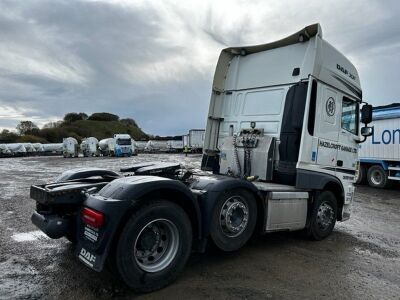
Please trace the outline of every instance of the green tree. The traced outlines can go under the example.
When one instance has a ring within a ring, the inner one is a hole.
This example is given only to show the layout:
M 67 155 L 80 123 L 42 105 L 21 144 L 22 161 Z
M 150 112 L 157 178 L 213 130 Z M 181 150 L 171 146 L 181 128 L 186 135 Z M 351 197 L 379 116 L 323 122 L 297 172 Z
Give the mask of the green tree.
M 38 126 L 31 121 L 20 121 L 16 128 L 20 135 L 30 134 L 34 134 L 38 132 L 39 129 Z
M 109 113 L 103 112 L 101 113 L 93 113 L 88 119 L 88 120 L 99 121 L 118 121 L 120 116 Z
M 72 113 L 67 113 L 64 117 L 64 122 L 68 123 L 72 123 L 76 121 L 82 120 L 86 120 L 88 118 L 87 114 L 83 113 L 78 113 L 70 112 Z
M 13 143 L 17 141 L 18 137 L 18 135 L 17 134 L 6 129 L 4 129 L 0 134 L 0 143 Z
M 127 125 L 131 125 L 135 127 L 139 127 L 138 126 L 135 120 L 134 120 L 130 118 L 123 118 L 125 119 L 121 119 L 120 122 Z

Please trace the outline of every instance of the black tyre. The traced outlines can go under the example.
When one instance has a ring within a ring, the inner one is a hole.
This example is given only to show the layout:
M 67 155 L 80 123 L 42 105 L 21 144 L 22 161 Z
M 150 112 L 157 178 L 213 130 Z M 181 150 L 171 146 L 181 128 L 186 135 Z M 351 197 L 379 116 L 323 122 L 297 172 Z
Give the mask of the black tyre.
M 358 175 L 355 181 L 356 184 L 361 185 L 359 184 L 364 184 L 366 181 L 366 176 L 367 171 L 365 166 L 360 166 L 359 169 Z
M 192 239 L 192 232 L 190 220 L 184 210 L 180 207 L 172 202 L 161 200 L 157 200 L 147 204 L 134 213 L 127 223 L 120 236 L 117 245 L 115 253 L 115 260 L 118 272 L 121 277 L 128 286 L 137 292 L 150 292 L 159 289 L 173 282 L 186 263 L 191 251 Z
M 332 192 L 328 191 L 324 191 L 317 194 L 313 206 L 309 227 L 307 230 L 307 235 L 312 239 L 317 240 L 321 240 L 325 238 L 331 234 L 335 225 L 337 218 L 337 201 L 335 196 Z
M 387 175 L 385 171 L 382 166 L 378 165 L 375 165 L 370 167 L 368 171 L 367 178 L 369 186 L 377 188 L 388 188 L 391 184 L 392 183 L 388 180 Z
M 225 193 L 218 199 L 212 216 L 211 233 L 211 238 L 216 247 L 221 250 L 227 252 L 236 251 L 246 244 L 254 232 L 257 220 L 257 206 L 255 197 L 249 191 L 237 189 L 239 190 L 232 190 Z

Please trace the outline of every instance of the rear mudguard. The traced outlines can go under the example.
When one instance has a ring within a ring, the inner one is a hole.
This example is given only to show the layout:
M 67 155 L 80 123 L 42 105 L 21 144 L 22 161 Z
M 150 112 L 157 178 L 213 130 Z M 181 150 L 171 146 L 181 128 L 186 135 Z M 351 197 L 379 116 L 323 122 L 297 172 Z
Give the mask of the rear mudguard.
M 64 181 L 71 180 L 86 178 L 97 176 L 102 177 L 116 178 L 120 178 L 122 176 L 117 173 L 109 170 L 97 168 L 79 168 L 75 169 L 72 169 L 65 171 L 60 175 L 56 178 L 55 182 L 60 182 Z
M 202 234 L 204 238 L 208 237 L 210 233 L 210 228 L 213 212 L 218 198 L 226 192 L 235 189 L 244 189 L 252 193 L 255 197 L 258 203 L 258 207 L 265 206 L 262 200 L 262 196 L 256 186 L 250 182 L 242 179 L 221 175 L 212 175 L 210 176 L 202 176 L 197 178 L 190 186 L 193 192 L 198 191 L 200 194 L 199 199 L 202 221 Z
M 83 203 L 83 207 L 89 207 L 104 214 L 104 224 L 99 231 L 88 228 L 79 219 L 77 233 L 78 243 L 76 253 L 80 260 L 93 269 L 97 271 L 101 271 L 110 250 L 116 234 L 122 225 L 122 223 L 131 212 L 131 209 L 137 207 L 142 201 L 146 201 L 146 195 L 159 191 L 173 191 L 182 195 L 184 199 L 190 202 L 196 215 L 197 222 L 201 224 L 200 209 L 195 194 L 190 191 L 182 182 L 165 178 L 153 176 L 133 176 L 114 180 L 105 186 L 98 194 L 90 195 Z M 96 241 L 90 241 L 85 235 L 85 230 L 90 231 L 90 235 L 95 237 Z M 200 238 L 201 232 L 194 233 L 195 237 Z M 200 231 L 201 226 L 197 226 Z

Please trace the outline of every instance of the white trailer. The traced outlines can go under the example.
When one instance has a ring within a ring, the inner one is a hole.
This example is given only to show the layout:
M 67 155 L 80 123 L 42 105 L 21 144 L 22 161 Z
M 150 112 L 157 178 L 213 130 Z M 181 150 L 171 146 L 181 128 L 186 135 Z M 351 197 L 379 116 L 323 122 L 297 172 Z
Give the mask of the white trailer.
M 361 145 L 360 154 L 360 161 L 358 177 L 356 182 L 360 184 L 367 182 L 370 186 L 380 188 L 389 187 L 394 181 L 400 181 L 400 103 L 388 105 L 373 108 L 373 120 L 372 125 L 374 129 L 372 138 Z
M 40 143 L 34 143 L 32 144 L 38 154 L 42 154 L 44 152 L 44 148 L 42 144 Z
M 134 141 L 135 150 L 138 152 L 144 152 L 146 146 L 148 142 L 149 141 Z
M 161 140 L 149 140 L 146 145 L 145 150 L 147 152 L 164 152 L 168 151 L 168 145 L 167 141 Z
M 78 157 L 78 142 L 75 138 L 71 137 L 69 137 L 63 139 L 63 154 L 64 158 L 71 157 Z
M 183 145 L 185 149 L 185 147 L 187 148 L 191 147 L 189 145 L 189 135 L 184 135 L 183 138 Z
M 167 143 L 168 151 L 171 152 L 182 152 L 184 147 L 183 141 L 182 139 L 180 140 L 168 140 Z
M 89 137 L 83 139 L 80 146 L 80 149 L 84 157 L 97 156 L 99 156 L 99 143 L 96 137 Z
M 48 155 L 62 155 L 63 153 L 63 143 L 49 143 L 45 144 L 42 144 L 43 150 L 43 154 Z
M 22 156 L 26 155 L 27 151 L 25 147 L 22 143 L 9 143 L 11 144 L 6 144 L 6 145 L 10 151 L 13 157 L 14 156 Z
M 188 131 L 190 132 L 189 133 L 188 137 L 189 141 L 189 148 L 190 148 L 192 152 L 201 152 L 203 148 L 205 134 L 205 130 L 203 129 L 192 129 Z
M 104 156 L 112 156 L 113 151 L 114 153 L 115 142 L 114 138 L 107 138 L 99 141 L 99 145 L 100 153 Z
M 9 149 L 6 144 L 0 144 L 0 156 L 3 157 L 7 157 L 11 155 L 11 151 Z
M 35 153 L 36 151 L 36 150 L 33 144 L 31 143 L 22 143 L 24 146 L 28 155 L 31 155 Z

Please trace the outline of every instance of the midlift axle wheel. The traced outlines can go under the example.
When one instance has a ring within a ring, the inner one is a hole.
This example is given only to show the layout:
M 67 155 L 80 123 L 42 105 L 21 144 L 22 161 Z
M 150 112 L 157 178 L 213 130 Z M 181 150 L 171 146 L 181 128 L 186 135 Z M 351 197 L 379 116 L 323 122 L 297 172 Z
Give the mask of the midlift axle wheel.
M 239 189 L 226 192 L 218 199 L 213 214 L 211 228 L 211 238 L 214 243 L 220 250 L 229 252 L 237 250 L 244 246 L 253 234 L 257 220 L 257 206 L 255 197 L 250 192 L 240 189 Z

